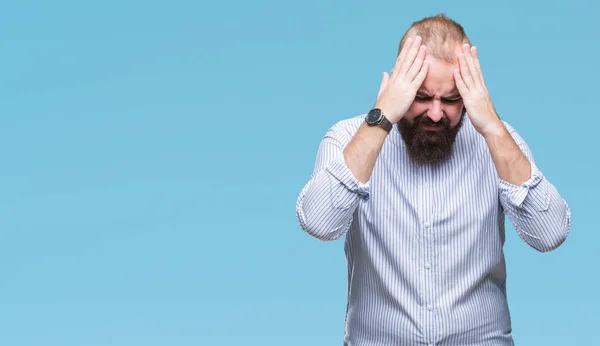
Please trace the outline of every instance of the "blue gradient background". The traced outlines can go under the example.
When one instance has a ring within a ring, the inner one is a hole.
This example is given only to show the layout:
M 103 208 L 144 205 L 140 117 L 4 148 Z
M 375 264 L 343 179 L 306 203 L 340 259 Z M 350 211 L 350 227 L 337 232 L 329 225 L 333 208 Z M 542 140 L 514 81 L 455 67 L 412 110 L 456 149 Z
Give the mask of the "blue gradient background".
M 375 99 L 382 71 L 391 69 L 400 37 L 413 20 L 443 12 L 462 23 L 478 48 L 488 87 L 500 115 L 518 129 L 531 147 L 540 168 L 567 200 L 573 212 L 572 234 L 559 250 L 541 255 L 524 244 L 509 225 L 507 243 L 509 297 L 517 345 L 590 345 L 597 342 L 599 298 L 598 153 L 598 2 L 480 2 L 326 1 L 281 2 L 112 1 L 5 1 L 0 6 L 1 56 L 0 117 L 0 344 L 9 346 L 184 345 L 340 345 L 343 337 L 346 279 L 343 242 L 320 243 L 301 232 L 295 217 L 295 199 L 311 173 L 320 138 L 334 122 L 368 111 Z

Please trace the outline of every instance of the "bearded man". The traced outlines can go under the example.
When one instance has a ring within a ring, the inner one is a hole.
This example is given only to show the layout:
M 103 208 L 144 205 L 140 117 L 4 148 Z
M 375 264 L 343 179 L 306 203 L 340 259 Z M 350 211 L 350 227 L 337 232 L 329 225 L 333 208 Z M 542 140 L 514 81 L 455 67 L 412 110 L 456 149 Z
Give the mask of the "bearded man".
M 570 229 L 571 215 L 567 204 L 535 164 L 531 151 L 516 130 L 498 116 L 486 88 L 477 53 L 461 25 L 444 15 L 436 15 L 413 23 L 400 42 L 397 60 L 390 74 L 384 72 L 375 106 L 364 115 L 341 120 L 329 129 L 320 144 L 313 173 L 297 199 L 297 219 L 303 230 L 317 239 L 328 241 L 345 237 L 345 250 L 348 268 L 348 286 L 344 341 L 346 346 L 389 345 L 513 345 L 511 321 L 506 294 L 506 272 L 503 248 L 505 237 L 505 215 L 509 218 L 521 239 L 534 249 L 541 252 L 551 251 L 563 243 Z

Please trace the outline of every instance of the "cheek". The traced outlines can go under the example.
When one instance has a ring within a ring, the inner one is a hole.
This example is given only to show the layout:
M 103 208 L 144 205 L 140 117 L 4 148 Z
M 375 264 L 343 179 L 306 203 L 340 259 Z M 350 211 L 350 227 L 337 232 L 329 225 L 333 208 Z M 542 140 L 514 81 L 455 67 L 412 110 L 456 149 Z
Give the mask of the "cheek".
M 460 121 L 462 113 L 462 108 L 463 110 L 462 104 L 458 104 L 456 105 L 447 105 L 444 107 L 444 111 L 450 120 L 451 124 L 451 126 L 455 126 Z

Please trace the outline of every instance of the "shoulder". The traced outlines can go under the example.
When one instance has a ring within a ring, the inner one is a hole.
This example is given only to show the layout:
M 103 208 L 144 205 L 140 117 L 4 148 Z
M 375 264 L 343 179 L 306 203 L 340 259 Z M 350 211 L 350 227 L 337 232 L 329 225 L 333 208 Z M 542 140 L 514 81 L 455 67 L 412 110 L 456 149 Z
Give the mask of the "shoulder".
M 332 137 L 340 141 L 345 142 L 349 142 L 354 136 L 364 121 L 366 114 L 358 115 L 340 120 L 333 124 L 328 130 L 325 137 Z
M 506 121 L 502 120 L 502 122 L 507 131 L 520 148 L 524 151 L 526 144 L 524 140 L 515 127 L 510 124 Z
M 511 124 L 505 120 L 500 120 L 508 133 L 524 155 L 529 159 L 532 160 L 532 155 L 529 146 L 516 128 L 516 127 Z M 470 132 L 472 138 L 477 138 L 476 140 L 478 144 L 477 147 L 481 150 L 483 150 L 487 153 L 489 153 L 489 149 L 488 144 L 483 136 L 478 133 L 477 134 L 473 127 Z M 488 155 L 490 161 L 492 156 Z
M 333 124 L 332 128 L 339 130 L 347 131 L 350 133 L 354 134 L 362 124 L 364 121 L 366 114 L 360 114 L 355 116 L 347 118 L 340 120 L 334 124 Z
M 504 126 L 511 135 L 516 134 L 517 134 L 517 130 L 510 124 L 507 121 L 503 120 L 502 120 L 502 122 Z
M 456 149 L 464 155 L 474 156 L 484 160 L 492 160 L 489 145 L 484 136 L 479 133 L 472 124 L 467 114 L 464 120 L 455 144 L 457 148 Z M 500 120 L 507 132 L 522 150 L 527 150 L 526 144 L 519 134 L 516 128 L 511 124 L 504 120 Z
M 468 138 L 472 140 L 476 140 L 479 144 L 487 146 L 484 137 L 475 129 L 471 123 L 467 115 L 464 121 L 463 127 L 464 135 Z M 504 120 L 500 120 L 507 131 L 515 140 L 520 137 L 517 129 L 508 122 Z

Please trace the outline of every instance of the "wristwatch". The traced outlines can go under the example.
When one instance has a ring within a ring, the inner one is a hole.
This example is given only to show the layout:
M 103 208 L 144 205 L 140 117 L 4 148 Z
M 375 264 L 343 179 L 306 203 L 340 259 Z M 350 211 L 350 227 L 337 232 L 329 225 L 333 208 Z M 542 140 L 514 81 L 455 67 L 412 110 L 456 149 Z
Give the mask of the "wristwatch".
M 381 109 L 375 108 L 368 112 L 365 118 L 366 123 L 371 126 L 379 126 L 386 130 L 389 134 L 393 126 L 391 122 L 386 118 Z

